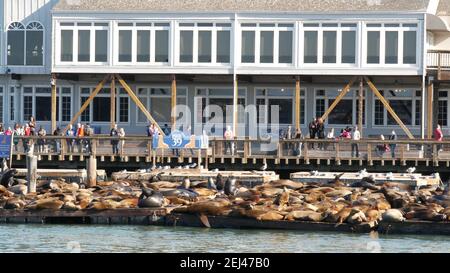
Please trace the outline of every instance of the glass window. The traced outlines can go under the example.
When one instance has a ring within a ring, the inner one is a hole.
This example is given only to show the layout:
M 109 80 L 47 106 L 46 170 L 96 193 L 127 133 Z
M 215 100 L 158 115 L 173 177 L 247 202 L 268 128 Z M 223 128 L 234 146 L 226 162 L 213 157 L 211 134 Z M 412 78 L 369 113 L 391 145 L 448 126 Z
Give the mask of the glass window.
M 89 62 L 90 60 L 90 30 L 79 30 L 78 33 L 78 61 L 81 62 Z
M 36 120 L 39 121 L 51 121 L 51 97 L 45 96 L 36 96 L 35 98 L 36 112 Z
M 163 98 L 159 97 L 151 97 L 150 100 L 150 113 L 156 121 L 163 123 L 167 123 L 170 122 L 171 118 L 171 98 L 169 97 Z
M 318 56 L 317 58 L 318 52 L 318 32 L 316 31 L 305 31 L 304 48 L 304 62 L 307 63 L 317 63 L 318 61 Z
M 106 30 L 96 30 L 95 33 L 95 62 L 107 62 L 108 60 L 108 31 Z
M 412 101 L 410 100 L 389 100 L 389 102 L 392 108 L 402 121 L 405 125 L 412 125 L 412 117 L 413 119 L 412 110 Z M 388 113 L 388 125 L 397 125 L 397 123 L 392 116 Z
M 380 63 L 380 32 L 378 31 L 371 31 L 367 32 L 367 63 L 370 64 L 376 64 Z
M 132 60 L 132 31 L 130 30 L 120 30 L 119 33 L 119 62 L 131 62 Z
M 217 63 L 230 63 L 230 31 L 217 31 Z
M 448 126 L 448 101 L 446 100 L 439 100 L 438 105 L 438 124 L 442 126 Z
M 343 31 L 342 34 L 342 63 L 349 64 L 354 64 L 356 61 L 356 32 L 354 31 Z
M 212 62 L 211 51 L 212 35 L 211 31 L 199 31 L 198 34 L 198 62 L 203 63 L 208 63 Z
M 317 99 L 316 102 L 316 117 L 320 117 L 324 115 L 325 111 L 325 100 L 323 99 Z
M 280 31 L 279 34 L 279 58 L 278 62 L 281 63 L 292 63 L 293 61 L 293 32 L 291 31 Z
M 260 36 L 260 62 L 263 63 L 272 63 L 274 62 L 273 58 L 274 48 L 274 32 L 272 31 L 261 31 Z
M 24 96 L 23 105 L 24 116 L 23 118 L 24 120 L 28 120 L 32 115 L 33 117 L 33 97 L 31 96 Z
M 162 62 L 166 63 L 169 62 L 169 53 L 168 55 L 169 49 L 169 31 L 167 30 L 159 30 L 155 31 L 155 61 L 158 62 Z
M 150 31 L 146 30 L 138 30 L 137 33 L 137 62 L 150 62 L 150 35 L 151 37 Z
M 26 35 L 26 65 L 43 65 L 43 31 L 35 30 L 27 30 Z
M 15 96 L 16 96 L 15 92 L 15 88 L 13 87 L 11 87 L 10 90 L 10 95 L 11 93 L 10 100 L 10 119 L 11 121 L 15 121 L 16 120 L 15 115 L 16 111 L 15 102 Z
M 386 31 L 385 52 L 385 63 L 388 64 L 397 64 L 398 62 L 398 32 L 396 31 Z
M 81 121 L 84 122 L 90 122 L 90 107 L 88 106 L 83 112 L 80 117 Z M 83 105 L 88 99 L 88 97 L 81 97 L 81 105 Z
M 193 62 L 193 31 L 180 31 L 180 62 Z
M 269 110 L 269 120 L 272 124 L 274 121 L 271 116 L 272 110 L 272 108 L 276 106 L 279 107 L 279 124 L 292 124 L 293 122 L 292 118 L 293 108 L 293 100 L 291 99 L 268 99 Z
M 25 31 L 21 30 L 8 30 L 7 39 L 8 39 L 7 50 L 7 61 L 8 65 L 24 65 L 24 49 L 25 35 Z
M 62 62 L 72 62 L 73 60 L 73 30 L 61 30 L 61 55 L 60 57 Z
M 416 58 L 417 42 L 417 38 L 416 31 L 406 31 L 404 32 L 403 51 L 403 63 L 406 64 L 416 64 Z
M 120 97 L 119 100 L 119 122 L 127 123 L 129 120 L 129 98 L 127 97 Z
M 338 125 L 349 125 L 353 124 L 353 100 L 352 100 L 345 99 L 340 102 L 330 114 L 328 121 L 329 124 Z M 335 99 L 331 99 L 327 102 L 330 103 L 327 105 L 332 105 Z
M 337 51 L 336 47 L 337 37 L 337 32 L 335 31 L 324 31 L 323 34 L 323 63 L 336 63 L 336 55 Z
M 93 112 L 93 121 L 96 122 L 109 122 L 110 120 L 110 111 L 111 107 L 110 102 L 110 98 L 108 97 L 95 97 L 93 101 L 93 106 L 92 104 Z
M 63 96 L 62 99 L 62 110 L 61 108 L 62 116 L 62 121 L 65 122 L 70 122 L 71 118 L 72 118 L 71 113 L 71 97 L 67 96 Z
M 255 61 L 255 32 L 253 31 L 242 31 L 242 51 L 241 62 L 244 63 L 254 63 Z
M 420 126 L 421 124 L 421 99 L 419 98 L 418 97 L 415 101 L 415 124 L 416 126 Z

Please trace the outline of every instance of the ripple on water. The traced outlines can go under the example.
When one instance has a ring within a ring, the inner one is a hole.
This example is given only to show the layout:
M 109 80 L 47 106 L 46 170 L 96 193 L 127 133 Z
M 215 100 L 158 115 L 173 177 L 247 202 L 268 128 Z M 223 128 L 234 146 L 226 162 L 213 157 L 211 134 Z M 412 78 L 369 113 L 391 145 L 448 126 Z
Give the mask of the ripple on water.
M 264 252 L 282 253 L 289 252 L 295 253 L 328 252 L 450 252 L 450 238 L 443 236 L 432 236 L 380 235 L 378 239 L 373 239 L 367 234 L 356 234 L 325 232 L 279 231 L 252 230 L 202 229 L 176 227 L 130 226 L 39 225 L 0 225 L 0 252 L 114 252 L 147 252 L 151 253 L 192 252 L 224 252 L 228 253 L 243 252 L 259 253 Z

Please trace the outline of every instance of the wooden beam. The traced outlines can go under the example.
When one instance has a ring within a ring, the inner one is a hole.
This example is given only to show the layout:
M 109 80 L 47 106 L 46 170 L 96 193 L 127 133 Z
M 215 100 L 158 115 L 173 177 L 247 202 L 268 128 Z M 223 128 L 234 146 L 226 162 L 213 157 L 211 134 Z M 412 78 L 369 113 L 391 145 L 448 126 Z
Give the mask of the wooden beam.
M 80 109 L 75 115 L 67 126 L 64 131 L 64 133 L 68 130 L 70 125 L 72 125 L 77 121 L 80 116 L 86 109 L 92 101 L 97 94 L 101 91 L 103 87 L 110 77 L 110 75 L 106 75 L 103 80 L 97 85 L 95 89 L 90 95 L 86 101 L 81 107 Z
M 51 82 L 51 131 L 52 129 L 51 134 L 56 130 L 57 124 L 57 93 L 56 80 L 56 76 L 53 72 Z
M 110 88 L 111 92 L 110 103 L 110 117 L 111 129 L 113 128 L 116 122 L 116 92 L 115 77 L 116 76 L 112 75 L 111 80 L 111 84 Z
M 295 126 L 296 130 L 300 130 L 301 128 L 301 113 L 300 115 L 301 107 L 301 95 L 300 82 L 300 78 L 298 75 L 296 78 L 295 97 Z
M 432 139 L 433 137 L 433 123 L 434 125 L 433 118 L 433 111 L 434 87 L 432 82 L 431 81 L 428 85 L 427 90 L 427 137 L 428 139 Z M 423 98 L 424 100 L 424 95 Z
M 327 110 L 322 117 L 322 120 L 326 120 L 335 108 L 339 103 L 346 95 L 350 90 L 350 89 L 353 85 L 356 79 L 356 77 L 353 77 L 350 81 L 344 88 L 339 95 L 334 101 L 330 107 Z
M 361 134 L 361 137 L 363 134 L 363 122 L 364 108 L 363 104 L 364 96 L 363 97 L 364 91 L 364 84 L 362 76 L 360 79 L 359 94 L 359 101 L 358 99 L 359 105 L 358 124 L 358 128 Z
M 177 89 L 176 76 L 172 75 L 171 95 L 171 127 L 173 132 L 176 128 L 176 122 L 177 114 L 176 110 L 177 100 Z
M 367 83 L 369 87 L 383 104 L 387 110 L 404 131 L 410 139 L 414 139 L 414 137 L 410 131 L 405 125 L 392 108 L 389 103 L 378 90 L 368 77 L 364 77 L 364 78 Z
M 129 86 L 123 79 L 120 75 L 116 74 L 115 77 L 124 88 L 130 97 L 147 118 L 150 121 L 157 127 L 161 135 L 165 136 L 164 132 L 163 131 L 155 120 L 151 115 L 146 108 L 135 94 L 134 92 Z

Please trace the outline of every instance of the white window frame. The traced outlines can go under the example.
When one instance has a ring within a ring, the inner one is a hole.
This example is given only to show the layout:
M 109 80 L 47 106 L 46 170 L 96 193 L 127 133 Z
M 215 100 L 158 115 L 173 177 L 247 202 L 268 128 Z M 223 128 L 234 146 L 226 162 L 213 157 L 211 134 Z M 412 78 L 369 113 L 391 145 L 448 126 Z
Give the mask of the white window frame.
M 258 22 L 260 23 L 240 21 L 237 27 L 238 35 L 238 39 L 239 43 L 236 43 L 235 50 L 238 57 L 237 64 L 244 67 L 249 66 L 253 66 L 257 65 L 261 67 L 282 67 L 291 68 L 295 67 L 296 63 L 296 21 L 282 22 L 271 21 L 269 22 Z M 292 63 L 279 63 L 279 35 L 280 31 L 292 31 Z M 242 31 L 253 31 L 255 34 L 255 62 L 251 63 L 246 63 L 242 62 Z M 273 63 L 260 63 L 261 57 L 260 51 L 261 45 L 261 31 L 271 31 L 274 33 L 273 46 Z M 275 26 L 260 26 L 265 24 L 272 24 Z M 257 26 L 245 26 L 245 24 L 253 24 Z M 292 25 L 291 27 L 283 26 L 279 25 L 288 25 L 286 24 Z
M 120 91 L 125 89 L 122 87 L 116 86 L 116 123 L 119 125 L 131 125 L 131 103 L 129 95 L 125 92 Z M 95 89 L 95 86 L 91 85 L 83 85 L 79 87 L 79 93 L 78 102 L 81 108 L 82 104 L 82 98 L 88 98 L 92 93 Z M 93 118 L 94 106 L 93 104 L 94 100 L 92 100 L 88 107 L 89 111 L 89 121 L 81 121 L 81 114 L 77 122 L 86 122 L 92 125 L 96 125 L 105 126 L 110 124 L 110 121 L 101 122 L 99 121 L 94 121 Z M 120 98 L 124 98 L 128 98 L 128 122 L 120 122 Z M 105 97 L 110 98 L 111 94 L 109 93 L 105 94 L 101 92 L 95 97 Z M 86 88 L 89 88 L 90 92 L 89 94 L 83 93 L 82 94 L 82 90 Z M 105 85 L 102 89 L 111 89 L 110 85 Z
M 9 67 L 36 67 L 40 68 L 45 66 L 46 65 L 45 61 L 46 57 L 45 58 L 46 42 L 46 31 L 44 26 L 41 22 L 37 21 L 31 21 L 26 24 L 23 23 L 18 21 L 14 21 L 6 25 L 5 32 L 5 42 L 6 40 L 5 47 L 4 56 L 5 64 Z M 42 53 L 42 65 L 27 65 L 26 55 L 27 45 L 27 32 L 30 31 L 42 31 L 43 38 Z M 23 65 L 16 65 L 8 64 L 8 35 L 9 31 L 23 31 L 24 35 L 24 44 L 23 61 Z M 33 23 L 37 23 L 43 28 L 40 30 L 32 30 L 27 29 L 28 26 Z M 9 29 L 12 24 L 21 24 L 23 27 L 23 29 L 17 30 L 11 30 Z
M 351 88 L 350 90 L 342 100 L 352 100 L 353 108 L 352 115 L 352 119 L 354 124 L 330 124 L 328 118 L 324 122 L 326 126 L 337 128 L 349 126 L 353 126 L 358 125 L 358 115 L 359 97 L 356 93 L 360 90 L 356 88 Z M 314 104 L 313 102 L 314 108 L 313 115 L 316 116 L 317 103 L 317 99 L 325 99 L 325 112 L 329 107 L 329 99 L 336 99 L 338 95 L 334 96 L 329 96 L 329 91 L 336 91 L 343 90 L 340 88 L 325 88 L 315 87 L 314 90 Z M 364 91 L 364 96 L 363 98 L 365 103 L 364 108 L 365 109 L 364 114 L 364 121 L 363 128 L 367 128 L 368 124 L 368 91 L 365 87 Z M 322 90 L 326 91 L 324 96 L 318 96 L 316 92 Z M 352 96 L 348 96 L 350 92 L 352 92 Z
M 438 94 L 440 92 L 447 92 L 447 97 L 439 97 L 438 101 L 447 101 L 447 106 L 449 106 L 450 104 L 450 90 L 448 89 L 441 89 L 443 90 L 438 90 Z M 450 128 L 450 112 L 447 108 L 447 118 L 446 116 L 447 122 L 447 126 L 442 126 L 444 125 L 440 124 L 442 127 L 447 129 Z M 438 115 L 436 118 L 437 122 L 438 120 Z M 439 109 L 438 110 L 439 112 Z
M 167 85 L 141 85 L 136 88 L 137 93 L 136 94 L 138 98 L 148 111 L 151 109 L 151 98 L 171 98 L 171 94 L 167 95 L 152 95 L 150 92 L 151 89 L 167 89 L 171 91 L 171 86 Z M 184 98 L 186 102 L 186 106 L 188 106 L 188 87 L 186 86 L 177 86 L 177 99 L 180 98 Z M 139 119 L 139 112 L 142 111 L 138 108 L 136 108 L 136 116 L 135 114 L 136 121 L 136 125 L 139 126 L 147 126 L 149 122 L 149 121 L 144 122 L 140 122 Z M 141 101 L 142 95 L 138 94 L 140 89 L 147 89 L 148 94 L 147 92 L 146 99 L 147 97 L 147 103 L 145 104 Z M 186 94 L 185 96 L 178 96 L 178 90 L 183 89 L 184 89 Z M 157 121 L 159 125 L 169 122 L 159 122 Z
M 6 86 L 4 85 L 0 85 L 0 91 L 1 89 L 0 95 L 2 98 L 2 116 L 0 116 L 1 120 L 1 123 L 5 124 L 6 123 L 5 116 L 5 110 L 8 110 L 9 112 L 9 107 L 5 108 L 6 103 L 7 99 L 5 99 L 9 96 L 9 92 L 7 92 L 6 88 L 5 90 Z M 9 100 L 8 101 L 9 103 Z
M 412 22 L 400 22 L 364 22 L 362 31 L 363 35 L 362 40 L 362 61 L 363 67 L 369 68 L 380 67 L 380 66 L 396 68 L 418 68 L 421 62 L 419 57 L 423 55 L 422 50 L 421 42 L 423 39 L 421 36 L 420 24 L 416 21 Z M 416 31 L 416 64 L 403 64 L 403 52 L 404 32 L 407 31 Z M 367 64 L 368 31 L 380 31 L 380 62 L 376 64 Z M 398 31 L 398 64 L 385 64 L 386 50 L 386 31 Z M 371 24 L 377 24 L 382 25 L 379 27 L 367 27 Z M 404 26 L 409 24 L 416 24 L 417 27 Z M 385 26 L 387 25 L 395 25 L 393 24 L 400 25 L 396 27 Z
M 111 22 L 107 21 L 70 21 L 56 21 L 55 53 L 56 65 L 62 66 L 67 65 L 72 65 L 76 64 L 82 66 L 104 66 L 110 64 L 111 58 Z M 95 50 L 96 46 L 95 41 L 96 30 L 106 30 L 108 34 L 107 50 L 108 54 L 106 62 L 95 62 Z M 79 30 L 90 30 L 90 62 L 78 62 L 78 46 L 79 36 L 78 34 Z M 61 61 L 61 30 L 72 30 L 73 40 L 72 57 L 72 61 Z M 72 26 L 61 26 L 61 24 L 75 24 Z M 108 24 L 108 26 L 99 26 L 95 24 Z M 92 24 L 89 26 L 83 26 L 78 24 Z
M 302 67 L 357 67 L 359 58 L 358 44 L 359 38 L 360 40 L 358 28 L 359 29 L 358 22 L 326 22 L 326 23 L 314 21 L 308 22 L 300 22 L 299 39 L 298 43 L 299 45 L 299 62 Z M 336 63 L 323 63 L 323 31 L 336 31 Z M 355 31 L 355 63 L 342 63 L 342 31 Z M 304 52 L 305 31 L 317 31 L 318 35 L 317 59 L 317 63 L 305 63 L 304 58 L 305 50 Z M 323 24 L 337 24 L 337 26 L 330 27 L 326 26 L 324 28 Z M 305 26 L 305 24 L 318 24 L 318 26 Z M 348 26 L 342 26 L 347 24 L 352 24 L 356 25 L 352 27 Z
M 289 99 L 293 100 L 292 107 L 292 119 L 293 123 L 291 124 L 287 124 L 283 123 L 279 124 L 275 124 L 275 125 L 286 126 L 291 125 L 295 125 L 295 115 L 296 117 L 295 108 L 295 87 L 268 87 L 258 86 L 256 87 L 255 88 L 254 104 L 257 108 L 257 100 L 260 99 L 264 99 L 265 101 L 265 105 L 268 105 L 268 100 L 271 99 Z M 266 91 L 264 96 L 260 95 L 257 94 L 257 92 L 264 89 L 268 90 L 269 89 L 278 89 L 293 90 L 292 95 L 291 97 L 287 96 L 269 96 L 267 91 Z M 303 110 L 305 114 L 305 116 L 303 117 L 304 121 L 304 122 L 300 124 L 305 127 L 307 123 L 307 116 L 306 118 L 307 110 L 307 93 L 305 88 L 301 88 L 300 90 L 302 95 L 301 95 L 300 99 L 305 101 L 304 105 L 305 105 Z M 263 124 L 267 126 L 269 121 L 268 118 L 270 109 L 268 109 L 268 110 L 265 114 L 264 120 L 267 122 Z

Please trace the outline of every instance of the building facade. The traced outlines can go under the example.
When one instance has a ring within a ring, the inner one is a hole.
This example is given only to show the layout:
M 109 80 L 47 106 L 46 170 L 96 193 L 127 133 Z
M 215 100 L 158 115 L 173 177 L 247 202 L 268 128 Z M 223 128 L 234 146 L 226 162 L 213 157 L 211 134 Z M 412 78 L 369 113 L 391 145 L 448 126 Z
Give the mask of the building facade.
M 0 66 L 0 118 L 6 126 L 24 122 L 34 115 L 39 124 L 51 129 L 51 74 L 57 77 L 57 124 L 62 127 L 68 124 L 104 76 L 108 74 L 120 74 L 136 93 L 137 97 L 160 125 L 171 124 L 172 82 L 176 78 L 176 103 L 190 108 L 189 119 L 192 129 L 201 130 L 211 117 L 204 107 L 215 104 L 224 110 L 229 106 L 279 106 L 280 112 L 278 125 L 283 128 L 296 123 L 298 118 L 305 135 L 310 120 L 323 115 L 353 77 L 369 76 L 403 122 L 415 136 L 425 136 L 430 116 L 450 133 L 448 104 L 450 96 L 445 79 L 445 66 L 450 67 L 450 60 L 444 52 L 450 49 L 450 6 L 443 0 L 375 0 L 329 1 L 221 0 L 164 1 L 158 0 L 132 1 L 79 0 L 4 0 L 1 5 Z M 363 87 L 363 129 L 366 136 L 388 134 L 393 128 L 401 134 L 401 128 L 365 83 Z M 148 120 L 118 83 L 116 87 L 115 121 L 130 134 L 144 134 Z M 338 129 L 358 124 L 359 79 L 326 119 L 326 127 Z M 107 133 L 110 127 L 111 88 L 107 84 L 77 121 L 94 125 L 99 133 Z M 224 117 L 224 122 L 212 131 L 217 135 L 222 135 L 224 127 L 238 121 L 241 135 L 247 134 L 252 123 L 267 124 L 271 122 L 271 112 L 258 111 L 256 117 L 251 117 L 242 109 L 231 118 Z M 300 106 L 295 98 L 297 80 L 300 85 Z

